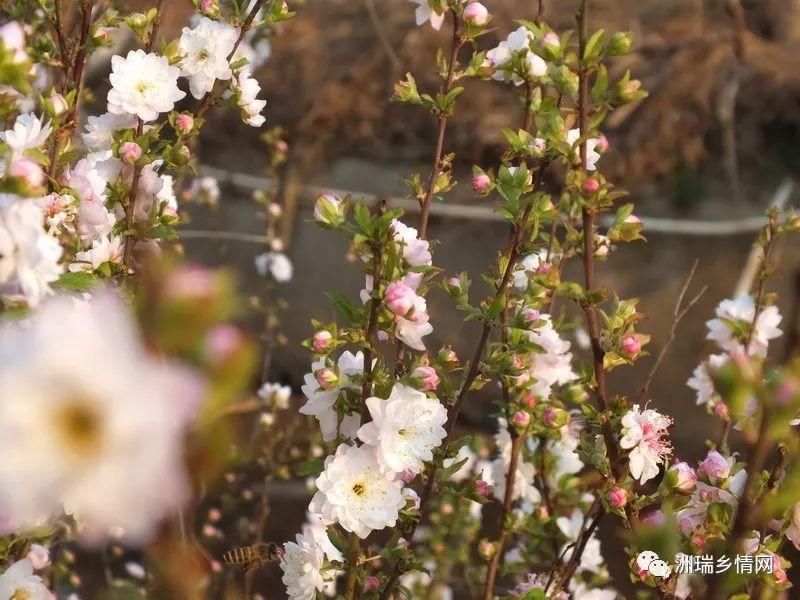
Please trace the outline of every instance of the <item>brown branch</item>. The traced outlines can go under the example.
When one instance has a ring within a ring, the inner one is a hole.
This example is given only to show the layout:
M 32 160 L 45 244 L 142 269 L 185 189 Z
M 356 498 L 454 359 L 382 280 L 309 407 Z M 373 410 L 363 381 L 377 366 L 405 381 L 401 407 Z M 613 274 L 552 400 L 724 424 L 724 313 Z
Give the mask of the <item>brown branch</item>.
M 557 596 L 558 592 L 567 588 L 579 564 L 587 543 L 594 533 L 599 523 L 600 519 L 604 516 L 605 512 L 597 496 L 585 516 L 581 530 L 576 538 L 573 551 L 563 573 L 559 579 L 552 596 Z M 545 591 L 546 593 L 549 586 L 549 582 Z
M 540 25 L 542 21 L 545 8 L 544 0 L 538 0 L 538 7 L 536 16 L 534 22 L 538 25 Z
M 684 283 L 676 301 L 673 312 L 673 316 L 668 337 L 656 360 L 652 366 L 646 378 L 643 386 L 637 395 L 637 401 L 641 403 L 647 396 L 653 379 L 675 339 L 677 326 L 693 307 L 696 305 L 707 290 L 708 286 L 704 286 L 697 295 L 692 298 L 684 308 L 683 302 L 689 287 L 697 269 L 699 262 L 696 259 Z
M 375 334 L 379 310 L 381 303 L 380 298 L 372 298 L 367 329 L 365 336 L 364 363 L 364 376 L 362 384 L 362 417 L 365 418 L 369 415 L 366 405 L 366 400 L 372 393 L 372 341 Z M 382 268 L 382 257 L 380 245 L 376 244 L 373 248 L 373 293 L 379 294 Z
M 749 355 L 750 348 L 757 326 L 758 319 L 764 307 L 764 297 L 766 293 L 766 282 L 769 276 L 770 267 L 769 263 L 777 236 L 776 227 L 776 218 L 774 213 L 770 213 L 769 220 L 763 231 L 766 238 L 762 260 L 762 266 L 759 275 L 759 283 L 755 301 L 754 314 L 753 318 L 746 342 L 745 348 Z
M 434 192 L 441 170 L 441 164 L 448 117 L 443 114 L 439 114 L 437 120 L 437 138 L 432 168 L 425 196 L 420 204 L 421 208 L 419 234 L 419 239 L 425 239 L 427 235 L 428 220 Z M 454 79 L 458 52 L 463 44 L 458 32 L 458 16 L 454 11 L 450 11 L 453 21 L 453 29 L 447 76 L 440 92 L 445 95 L 450 92 Z
M 506 481 L 504 499 L 500 519 L 500 533 L 494 553 L 488 565 L 484 588 L 484 600 L 491 600 L 494 596 L 494 589 L 497 572 L 502 560 L 505 545 L 510 533 L 507 522 L 513 502 L 516 480 L 516 474 L 519 461 L 524 442 L 524 437 L 520 435 L 509 421 L 508 429 L 512 439 L 511 453 Z

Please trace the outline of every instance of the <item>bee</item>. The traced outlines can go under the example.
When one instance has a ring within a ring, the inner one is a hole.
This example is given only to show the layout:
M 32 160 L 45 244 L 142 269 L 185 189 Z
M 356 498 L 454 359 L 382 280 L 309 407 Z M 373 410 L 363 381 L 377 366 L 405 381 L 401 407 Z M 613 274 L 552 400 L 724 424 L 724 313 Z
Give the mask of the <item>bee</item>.
M 223 555 L 223 559 L 227 564 L 234 565 L 244 565 L 245 572 L 260 568 L 269 564 L 280 560 L 284 553 L 284 549 L 279 545 L 275 543 L 261 543 L 255 545 L 235 548 L 227 552 Z

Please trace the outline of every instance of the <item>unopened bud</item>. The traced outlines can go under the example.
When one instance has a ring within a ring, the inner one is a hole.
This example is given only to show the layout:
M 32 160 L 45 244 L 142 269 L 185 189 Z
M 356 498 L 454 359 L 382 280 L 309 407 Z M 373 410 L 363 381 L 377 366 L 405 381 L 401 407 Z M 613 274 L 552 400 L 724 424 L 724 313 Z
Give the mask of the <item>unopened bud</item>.
M 319 385 L 324 391 L 332 388 L 337 384 L 339 379 L 336 373 L 331 368 L 323 368 L 314 373 L 315 378 Z
M 52 111 L 54 116 L 59 116 L 65 113 L 69 108 L 66 100 L 62 94 L 58 93 L 54 93 L 50 98 L 50 102 L 52 106 Z
M 133 165 L 142 156 L 142 149 L 137 143 L 128 141 L 130 142 L 125 142 L 120 146 L 119 151 L 120 158 L 122 162 L 128 165 Z
M 483 172 L 478 172 L 472 175 L 472 188 L 476 193 L 483 194 L 487 193 L 491 187 L 491 180 L 487 174 Z
M 380 589 L 380 580 L 375 576 L 368 576 L 364 581 L 363 588 L 363 592 L 367 593 L 369 592 L 376 591 Z
M 27 185 L 34 188 L 37 188 L 43 185 L 45 180 L 45 173 L 39 164 L 35 161 L 26 157 L 21 157 L 14 160 L 11 164 L 8 172 L 10 176 L 24 180 Z
M 479 2 L 471 2 L 464 10 L 463 15 L 464 21 L 472 25 L 481 26 L 485 25 L 489 19 L 489 13 L 485 6 Z
M 628 495 L 627 491 L 623 488 L 619 487 L 615 487 L 608 491 L 608 498 L 609 504 L 613 507 L 617 509 L 621 509 L 627 504 L 628 500 Z
M 632 359 L 639 355 L 641 351 L 641 341 L 639 337 L 636 333 L 628 333 L 621 339 L 621 348 L 628 357 Z
M 281 205 L 275 202 L 271 202 L 268 207 L 268 214 L 274 218 L 277 218 L 281 216 L 283 211 Z
M 324 225 L 335 227 L 339 226 L 344 220 L 344 208 L 340 199 L 331 194 L 325 194 L 318 197 L 315 204 L 314 213 L 314 217 L 316 221 Z
M 312 347 L 315 352 L 323 352 L 329 348 L 330 348 L 333 337 L 329 331 L 325 330 L 320 330 L 315 333 L 313 337 L 312 343 Z
M 423 365 L 418 367 L 413 371 L 412 376 L 416 379 L 420 381 L 423 391 L 432 391 L 436 390 L 440 382 L 439 377 L 435 369 L 427 365 Z
M 514 413 L 511 420 L 514 425 L 520 428 L 526 428 L 530 423 L 531 419 L 530 414 L 526 411 L 521 410 Z
M 592 195 L 598 192 L 600 188 L 600 184 L 597 180 L 589 178 L 585 180 L 582 186 L 582 190 L 585 195 Z
M 565 425 L 569 422 L 569 415 L 565 410 L 551 406 L 546 408 L 542 416 L 544 424 L 549 428 L 557 429 Z
M 175 127 L 178 133 L 182 135 L 188 135 L 193 130 L 194 126 L 194 118 L 190 115 L 186 113 L 181 113 L 176 117 L 175 122 Z

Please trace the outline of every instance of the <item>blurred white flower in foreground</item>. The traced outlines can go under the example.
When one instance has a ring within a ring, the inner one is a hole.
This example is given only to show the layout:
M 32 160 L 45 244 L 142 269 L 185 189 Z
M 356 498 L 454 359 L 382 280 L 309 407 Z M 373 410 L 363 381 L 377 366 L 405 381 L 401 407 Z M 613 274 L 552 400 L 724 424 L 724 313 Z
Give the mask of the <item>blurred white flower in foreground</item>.
M 64 268 L 58 264 L 62 254 L 62 249 L 57 239 L 49 234 L 44 227 L 45 216 L 41 209 L 35 202 L 8 194 L 0 194 L 0 296 L 11 301 L 25 301 L 30 306 L 36 306 L 51 292 L 50 283 L 58 279 Z
M 316 480 L 317 491 L 309 506 L 309 511 L 320 516 L 325 524 L 339 523 L 342 528 L 364 539 L 372 531 L 394 526 L 398 518 L 399 511 L 406 503 L 401 491 L 402 481 L 394 479 L 395 473 L 382 473 L 374 449 L 368 446 L 359 447 L 341 444 L 334 455 L 327 458 L 324 471 Z
M 24 324 L 9 323 L 0 328 L 0 438 L 4 443 L 3 459 L 0 463 L 0 513 L 23 527 L 64 510 L 78 520 L 82 540 L 93 543 L 112 536 L 136 543 L 148 540 L 160 520 L 179 506 L 187 494 L 182 455 L 183 430 L 196 409 L 203 388 L 188 372 L 161 363 L 146 354 L 121 299 L 101 290 L 91 301 L 79 303 L 69 298 L 52 299 Z
M 23 559 L 11 565 L 0 577 L 0 598 L 4 600 L 49 600 L 54 597 L 44 584 L 39 576 L 33 574 L 34 570 L 32 562 L 28 559 Z

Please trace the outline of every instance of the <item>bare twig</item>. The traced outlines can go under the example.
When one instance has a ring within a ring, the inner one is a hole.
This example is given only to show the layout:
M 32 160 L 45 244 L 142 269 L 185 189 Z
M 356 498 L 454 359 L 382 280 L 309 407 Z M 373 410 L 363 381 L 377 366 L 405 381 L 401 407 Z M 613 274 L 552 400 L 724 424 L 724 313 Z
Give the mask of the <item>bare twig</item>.
M 402 64 L 393 47 L 375 7 L 374 0 L 363 0 L 366 9 L 376 34 L 383 48 L 395 71 L 399 70 Z
M 673 316 L 668 337 L 656 360 L 652 366 L 646 378 L 643 386 L 637 396 L 637 401 L 641 402 L 647 397 L 652 381 L 676 336 L 676 330 L 678 325 L 691 309 L 696 305 L 707 290 L 708 286 L 704 286 L 697 295 L 696 295 L 683 307 L 683 302 L 689 287 L 697 269 L 699 262 L 696 259 L 686 279 L 678 296 L 673 312 Z

